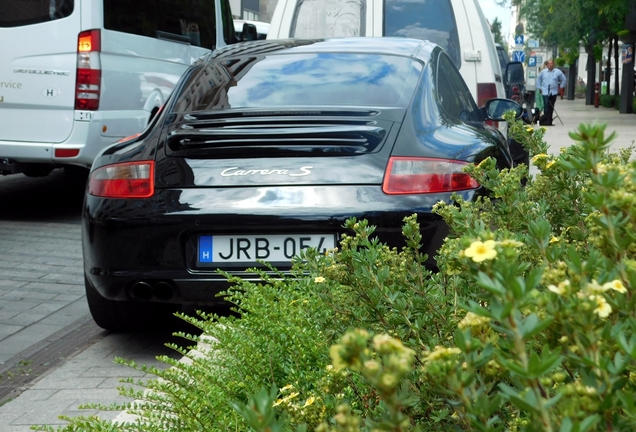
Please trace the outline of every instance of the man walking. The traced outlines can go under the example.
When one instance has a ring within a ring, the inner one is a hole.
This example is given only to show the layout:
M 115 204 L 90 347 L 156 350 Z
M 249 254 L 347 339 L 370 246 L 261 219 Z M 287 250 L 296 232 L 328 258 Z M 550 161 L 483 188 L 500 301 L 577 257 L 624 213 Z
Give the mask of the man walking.
M 554 61 L 551 59 L 547 61 L 547 67 L 541 71 L 537 79 L 537 87 L 542 95 L 544 102 L 545 121 L 541 124 L 552 125 L 554 106 L 559 92 L 559 88 L 565 88 L 566 84 L 566 76 L 558 69 L 554 69 Z

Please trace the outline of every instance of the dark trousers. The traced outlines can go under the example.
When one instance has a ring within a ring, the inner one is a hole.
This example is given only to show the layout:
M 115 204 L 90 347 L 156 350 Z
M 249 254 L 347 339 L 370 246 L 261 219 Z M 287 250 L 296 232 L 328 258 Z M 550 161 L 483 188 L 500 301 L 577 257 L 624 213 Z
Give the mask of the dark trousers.
M 543 95 L 544 101 L 544 112 L 546 117 L 550 123 L 552 123 L 553 117 L 554 106 L 556 102 L 557 96 L 558 95 Z

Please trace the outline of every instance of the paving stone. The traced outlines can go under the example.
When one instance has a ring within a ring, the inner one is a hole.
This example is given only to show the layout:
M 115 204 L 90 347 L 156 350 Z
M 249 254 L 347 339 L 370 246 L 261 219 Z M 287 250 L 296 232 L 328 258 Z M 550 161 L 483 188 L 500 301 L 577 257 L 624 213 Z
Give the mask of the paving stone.
M 11 319 L 11 324 L 19 326 L 28 326 L 38 322 L 45 318 L 46 318 L 47 314 L 40 314 L 28 312 L 26 313 L 20 313 L 12 318 Z
M 66 294 L 59 294 L 54 297 L 53 300 L 57 301 L 66 302 L 74 302 L 80 299 L 84 299 L 84 296 L 78 293 L 79 294 L 64 293 Z M 84 291 L 83 289 L 82 287 L 82 291 Z
M 10 308 L 20 312 L 30 310 L 40 304 L 39 302 L 30 301 L 26 301 L 18 298 L 17 301 L 15 297 L 16 296 L 12 296 L 10 304 Z M 0 300 L 5 300 L 4 293 L 0 289 Z
M 5 309 L 0 306 L 0 323 L 5 323 L 10 324 L 7 321 L 20 314 L 20 311 Z
M 74 391 L 80 391 L 88 389 L 90 390 L 95 389 L 103 382 L 104 378 L 100 377 L 94 378 L 76 377 L 64 377 L 64 379 L 60 379 L 56 376 L 48 376 L 46 380 L 42 379 L 35 383 L 31 388 L 36 389 L 55 389 L 59 391 L 70 389 Z
M 0 340 L 7 337 L 8 336 L 14 334 L 24 328 L 24 326 L 14 325 L 4 324 L 0 324 Z
M 105 378 L 113 378 L 113 377 L 118 379 L 122 377 L 142 377 L 146 375 L 145 373 L 123 365 L 117 364 L 109 367 L 105 366 L 93 367 L 89 368 L 79 375 L 82 378 L 96 378 L 100 377 Z

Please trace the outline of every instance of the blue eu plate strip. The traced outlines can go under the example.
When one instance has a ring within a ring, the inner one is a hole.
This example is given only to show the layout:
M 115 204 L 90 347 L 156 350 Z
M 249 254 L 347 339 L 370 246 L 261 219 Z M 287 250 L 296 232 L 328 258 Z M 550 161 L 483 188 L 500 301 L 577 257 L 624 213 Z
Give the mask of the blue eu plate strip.
M 199 241 L 199 262 L 204 263 L 209 263 L 213 262 L 213 255 L 212 236 L 200 236 Z

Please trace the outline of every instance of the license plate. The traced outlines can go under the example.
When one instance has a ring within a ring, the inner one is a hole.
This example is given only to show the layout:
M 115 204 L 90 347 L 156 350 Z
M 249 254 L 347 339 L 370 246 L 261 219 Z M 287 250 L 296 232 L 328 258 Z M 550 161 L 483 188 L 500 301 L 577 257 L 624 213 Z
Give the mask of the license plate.
M 302 250 L 309 248 L 316 248 L 321 254 L 335 247 L 335 234 L 303 234 L 299 235 L 205 235 L 199 236 L 198 249 L 198 264 L 223 263 L 254 263 L 258 260 L 270 262 L 288 262 Z

